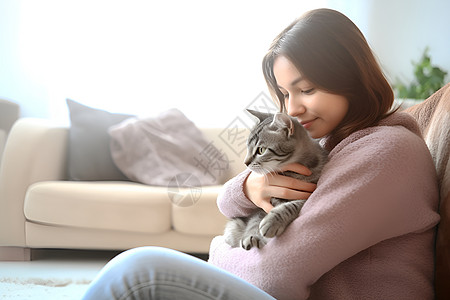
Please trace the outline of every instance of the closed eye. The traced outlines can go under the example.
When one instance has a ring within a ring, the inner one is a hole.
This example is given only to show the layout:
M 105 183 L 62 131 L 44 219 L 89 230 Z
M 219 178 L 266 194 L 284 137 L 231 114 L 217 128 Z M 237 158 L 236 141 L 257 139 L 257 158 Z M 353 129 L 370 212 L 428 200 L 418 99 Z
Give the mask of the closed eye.
M 315 92 L 315 88 L 313 88 L 306 90 L 302 90 L 302 93 L 306 95 L 310 95 L 314 93 Z

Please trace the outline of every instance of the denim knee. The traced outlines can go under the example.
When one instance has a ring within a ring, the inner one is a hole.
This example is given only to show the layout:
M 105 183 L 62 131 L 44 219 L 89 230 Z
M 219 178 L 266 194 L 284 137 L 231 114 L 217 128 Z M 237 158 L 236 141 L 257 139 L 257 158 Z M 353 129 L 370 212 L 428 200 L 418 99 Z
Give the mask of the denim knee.
M 210 299 L 274 299 L 262 291 L 233 275 L 192 256 L 172 250 L 158 247 L 140 247 L 123 252 L 108 263 L 93 282 L 83 300 L 94 299 L 98 300 L 105 299 L 138 299 L 142 300 L 149 299 L 193 299 L 197 300 Z

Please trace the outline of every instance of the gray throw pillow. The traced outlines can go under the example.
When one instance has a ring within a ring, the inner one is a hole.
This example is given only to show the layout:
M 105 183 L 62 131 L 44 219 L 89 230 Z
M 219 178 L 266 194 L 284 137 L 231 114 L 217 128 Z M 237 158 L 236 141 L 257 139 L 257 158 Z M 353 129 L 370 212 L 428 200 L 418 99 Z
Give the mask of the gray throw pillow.
M 126 119 L 135 116 L 124 114 L 115 114 L 85 106 L 72 100 L 66 99 L 70 115 L 71 125 L 69 129 L 68 154 L 68 176 L 70 180 L 92 181 L 99 180 L 129 180 L 115 165 L 112 159 L 110 149 L 110 138 L 107 131 L 110 126 L 117 124 Z

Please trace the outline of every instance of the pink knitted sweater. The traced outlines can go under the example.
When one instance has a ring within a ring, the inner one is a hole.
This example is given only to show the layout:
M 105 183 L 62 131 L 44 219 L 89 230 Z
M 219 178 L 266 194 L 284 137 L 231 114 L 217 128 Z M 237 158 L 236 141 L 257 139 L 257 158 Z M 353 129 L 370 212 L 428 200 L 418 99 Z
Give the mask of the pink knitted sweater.
M 438 196 L 436 173 L 428 149 L 420 136 L 420 131 L 413 118 L 405 113 L 395 113 L 376 126 L 359 131 L 349 136 L 333 148 L 316 189 L 304 206 L 299 217 L 291 224 L 281 236 L 273 239 L 262 250 L 254 249 L 248 251 L 238 248 L 230 248 L 221 236 L 214 238 L 210 248 L 209 262 L 233 273 L 267 292 L 278 299 L 334 299 L 397 299 L 433 299 L 433 264 L 435 227 L 439 220 L 437 212 Z M 243 194 L 243 183 L 250 171 L 245 171 L 228 182 L 218 198 L 218 207 L 226 217 L 246 216 L 258 208 Z

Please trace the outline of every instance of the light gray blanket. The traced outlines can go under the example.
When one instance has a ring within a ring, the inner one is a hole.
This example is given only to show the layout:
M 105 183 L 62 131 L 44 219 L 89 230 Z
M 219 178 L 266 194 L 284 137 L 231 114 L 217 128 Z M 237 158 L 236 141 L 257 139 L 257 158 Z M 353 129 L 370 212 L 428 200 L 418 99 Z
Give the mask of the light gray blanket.
M 222 171 L 228 168 L 228 161 L 212 143 L 206 139 L 201 131 L 178 109 L 171 109 L 164 112 L 155 118 L 146 118 L 142 119 L 134 118 L 128 119 L 117 125 L 112 126 L 109 130 L 111 138 L 110 150 L 114 162 L 121 171 L 131 180 L 150 185 L 161 186 L 175 186 L 180 184 L 175 181 L 177 176 L 185 177 L 190 174 L 192 180 L 203 186 L 221 184 Z M 219 162 L 221 169 L 217 168 Z M 210 155 L 214 152 L 214 156 Z

